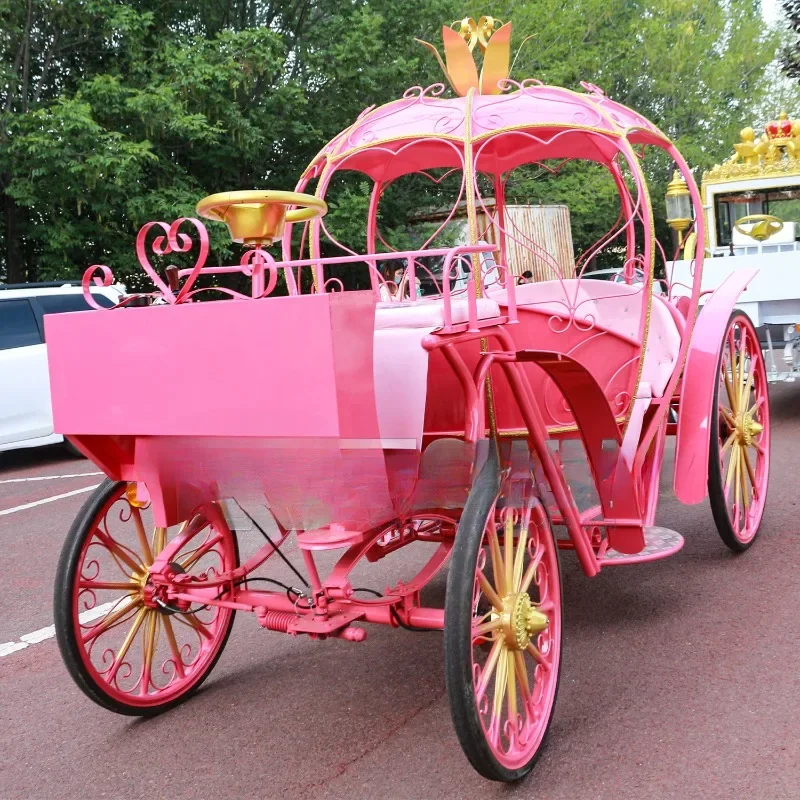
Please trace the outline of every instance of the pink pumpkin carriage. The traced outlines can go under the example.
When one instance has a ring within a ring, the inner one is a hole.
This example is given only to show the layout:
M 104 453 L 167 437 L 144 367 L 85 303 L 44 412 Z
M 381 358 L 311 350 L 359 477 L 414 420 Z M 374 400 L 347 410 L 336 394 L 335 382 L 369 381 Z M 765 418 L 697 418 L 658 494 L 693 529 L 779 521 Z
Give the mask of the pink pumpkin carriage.
M 227 222 L 233 238 L 248 247 L 239 266 L 208 266 L 208 234 L 196 218 L 149 224 L 138 234 L 137 254 L 157 290 L 120 308 L 46 318 L 56 426 L 109 476 L 81 510 L 65 544 L 56 583 L 56 625 L 60 648 L 73 678 L 88 696 L 108 709 L 131 715 L 155 714 L 186 699 L 209 674 L 226 643 L 236 611 L 251 612 L 261 627 L 286 634 L 362 642 L 366 623 L 443 631 L 448 694 L 459 740 L 472 765 L 487 778 L 508 781 L 524 776 L 536 760 L 552 717 L 560 670 L 563 604 L 558 551 L 574 551 L 583 572 L 657 559 L 679 551 L 683 537 L 655 523 L 666 438 L 675 436 L 674 492 L 684 503 L 698 503 L 708 491 L 720 536 L 735 552 L 749 548 L 760 527 L 768 481 L 770 428 L 764 360 L 748 317 L 732 308 L 752 274 L 736 271 L 697 312 L 703 252 L 699 247 L 688 299 L 670 284 L 670 263 L 665 263 L 664 291 L 654 291 L 656 264 L 667 261 L 658 243 L 642 163 L 652 151 L 669 156 L 684 179 L 690 230 L 703 239 L 701 200 L 687 164 L 661 130 L 588 84 L 582 94 L 529 81 L 487 80 L 495 39 L 507 52 L 508 27 L 488 28 L 484 73 L 448 74 L 459 96 L 446 99 L 441 86 L 411 89 L 398 101 L 368 110 L 317 154 L 293 192 L 252 191 L 213 195 L 198 204 L 198 215 Z M 620 197 L 617 224 L 567 272 L 510 221 L 503 196 L 509 174 L 525 165 L 559 165 L 585 159 L 605 168 Z M 457 183 L 450 216 L 421 249 L 392 251 L 379 230 L 380 202 L 395 182 L 420 173 L 438 183 L 447 175 Z M 338 244 L 323 218 L 335 178 L 346 171 L 371 184 L 364 254 Z M 383 592 L 362 588 L 356 572 L 410 545 L 422 543 L 431 551 L 416 575 Z M 624 253 L 618 282 L 592 280 L 586 264 L 610 247 Z M 437 246 L 434 238 L 466 203 L 468 243 Z M 249 277 L 251 293 L 199 287 L 198 277 L 226 273 Z M 195 266 L 159 275 L 149 258 L 174 253 L 197 254 Z M 446 572 L 445 608 L 425 605 L 421 591 Z M 247 558 L 239 550 L 243 528 L 263 534 L 263 546 Z M 109 269 L 92 267 L 83 281 L 88 299 L 93 282 L 112 280 Z M 517 286 L 515 277 L 536 261 L 538 281 Z M 262 573 L 276 565 L 291 570 L 291 583 Z M 400 285 L 389 292 L 386 276 L 399 267 Z M 322 571 L 326 551 L 341 551 L 333 566 Z M 280 261 L 264 248 L 281 240 Z M 98 373 L 96 363 L 115 364 L 112 374 Z M 357 275 L 366 288 L 346 291 Z

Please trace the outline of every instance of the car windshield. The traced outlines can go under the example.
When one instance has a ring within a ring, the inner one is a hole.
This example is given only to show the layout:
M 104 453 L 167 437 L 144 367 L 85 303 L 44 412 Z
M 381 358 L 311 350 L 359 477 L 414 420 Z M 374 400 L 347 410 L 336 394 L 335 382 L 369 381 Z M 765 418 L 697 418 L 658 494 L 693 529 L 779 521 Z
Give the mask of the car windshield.
M 776 189 L 766 189 L 759 191 L 743 191 L 720 194 L 715 197 L 715 215 L 717 230 L 717 241 L 720 246 L 729 246 L 732 242 L 736 221 L 751 215 L 768 215 L 775 216 L 783 222 L 800 222 L 800 185 Z

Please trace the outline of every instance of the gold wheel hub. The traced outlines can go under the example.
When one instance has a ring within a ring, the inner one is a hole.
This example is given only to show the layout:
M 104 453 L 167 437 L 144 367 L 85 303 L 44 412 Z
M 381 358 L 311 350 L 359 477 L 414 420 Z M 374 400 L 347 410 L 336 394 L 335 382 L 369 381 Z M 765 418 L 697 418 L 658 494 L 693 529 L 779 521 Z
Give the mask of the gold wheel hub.
M 736 422 L 736 428 L 737 440 L 740 445 L 747 446 L 751 445 L 754 437 L 758 435 L 763 431 L 763 427 L 759 422 L 754 419 L 750 413 L 745 413 L 737 417 Z
M 512 650 L 524 650 L 533 638 L 544 630 L 548 624 L 548 617 L 534 606 L 527 592 L 507 595 L 503 600 L 502 629 L 506 644 Z

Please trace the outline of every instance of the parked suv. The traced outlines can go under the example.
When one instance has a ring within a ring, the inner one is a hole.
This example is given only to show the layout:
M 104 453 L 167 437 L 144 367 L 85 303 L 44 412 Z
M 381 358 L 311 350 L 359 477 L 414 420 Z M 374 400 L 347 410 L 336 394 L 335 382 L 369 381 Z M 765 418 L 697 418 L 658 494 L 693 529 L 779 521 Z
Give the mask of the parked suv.
M 18 284 L 14 285 L 0 284 L 0 452 L 20 448 L 64 442 L 63 436 L 54 432 L 48 368 L 43 318 L 47 314 L 90 310 L 79 281 L 71 282 Z M 91 292 L 98 304 L 107 308 L 115 305 L 125 293 L 125 287 L 121 283 L 107 287 L 94 287 Z

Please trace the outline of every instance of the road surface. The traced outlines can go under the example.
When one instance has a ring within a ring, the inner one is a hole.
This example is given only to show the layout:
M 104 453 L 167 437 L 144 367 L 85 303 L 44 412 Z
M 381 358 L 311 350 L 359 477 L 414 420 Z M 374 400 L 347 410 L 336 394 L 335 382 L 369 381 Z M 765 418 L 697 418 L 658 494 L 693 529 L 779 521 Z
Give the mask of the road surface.
M 86 699 L 68 677 L 52 637 L 0 655 L 0 800 L 20 798 L 218 800 L 246 798 L 389 798 L 396 800 L 475 798 L 545 798 L 549 800 L 705 798 L 800 798 L 800 482 L 800 386 L 786 385 L 773 388 L 773 461 L 770 494 L 762 532 L 755 546 L 743 556 L 730 555 L 716 535 L 708 505 L 683 507 L 670 495 L 670 463 L 666 464 L 658 523 L 683 532 L 688 543 L 671 559 L 636 567 L 610 568 L 591 581 L 584 578 L 570 554 L 563 556 L 566 615 L 561 688 L 547 747 L 532 776 L 512 788 L 487 783 L 471 770 L 457 745 L 446 700 L 440 634 L 371 628 L 365 643 L 317 642 L 259 630 L 254 618 L 240 615 L 225 653 L 202 691 L 185 705 L 153 720 L 138 721 L 109 714 Z M 68 527 L 88 493 L 81 491 L 103 479 L 89 462 L 65 458 L 55 449 L 0 455 L 0 643 L 17 643 L 52 624 L 52 582 L 59 551 Z M 372 586 L 384 588 L 406 556 L 396 563 L 376 565 Z

